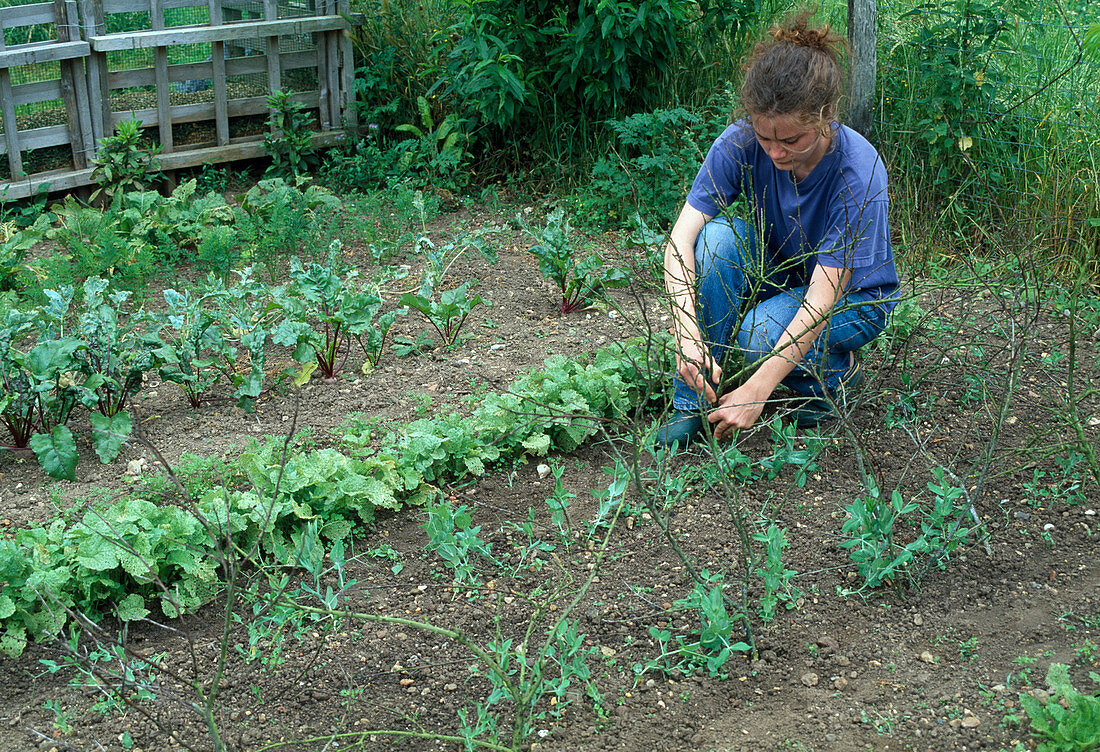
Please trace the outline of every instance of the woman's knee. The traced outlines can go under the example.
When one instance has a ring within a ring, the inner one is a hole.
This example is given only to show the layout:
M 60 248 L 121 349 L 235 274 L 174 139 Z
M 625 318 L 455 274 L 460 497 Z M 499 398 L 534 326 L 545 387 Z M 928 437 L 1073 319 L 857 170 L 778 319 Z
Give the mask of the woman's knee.
M 734 265 L 738 267 L 744 267 L 746 262 L 751 256 L 755 240 L 754 232 L 743 219 L 719 217 L 706 223 L 696 239 L 695 253 L 696 271 L 698 276 L 703 277 L 715 269 L 718 264 Z

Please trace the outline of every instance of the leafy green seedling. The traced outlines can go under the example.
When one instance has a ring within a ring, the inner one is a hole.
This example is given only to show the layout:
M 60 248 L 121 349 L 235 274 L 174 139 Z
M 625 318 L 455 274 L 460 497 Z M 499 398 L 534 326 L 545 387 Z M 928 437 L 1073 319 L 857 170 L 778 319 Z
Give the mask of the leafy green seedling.
M 491 302 L 483 299 L 480 295 L 469 296 L 472 282 L 467 282 L 456 288 L 441 292 L 437 302 L 434 298 L 432 285 L 426 276 L 418 294 L 407 293 L 403 295 L 400 301 L 402 305 L 419 311 L 437 331 L 444 345 L 448 347 L 456 343 L 465 320 L 477 305 L 492 306 Z
M 1079 752 L 1100 749 L 1100 695 L 1082 694 L 1075 689 L 1069 677 L 1067 664 L 1051 663 L 1045 680 L 1052 691 L 1045 705 L 1029 693 L 1020 694 L 1020 702 L 1030 718 L 1033 734 L 1040 739 L 1036 752 Z M 1090 678 L 1100 686 L 1100 674 L 1090 672 Z
M 604 267 L 602 258 L 595 254 L 591 254 L 580 260 L 572 245 L 569 221 L 563 218 L 564 210 L 559 208 L 548 216 L 546 226 L 540 231 L 535 231 L 526 224 L 521 215 L 517 215 L 517 220 L 527 233 L 540 242 L 530 248 L 530 252 L 538 258 L 540 273 L 559 287 L 562 295 L 561 312 L 568 313 L 586 309 L 591 305 L 593 299 L 601 295 L 604 288 L 625 286 L 631 282 L 631 276 L 628 270 L 615 267 Z
M 383 351 L 385 340 L 395 322 L 397 311 L 378 315 L 383 301 L 377 285 L 360 285 L 356 283 L 357 272 L 346 267 L 341 261 L 342 243 L 337 239 L 331 243 L 325 264 L 312 263 L 307 268 L 296 258 L 291 259 L 289 284 L 271 291 L 275 302 L 287 317 L 274 328 L 272 338 L 275 343 L 294 348 L 293 357 L 298 362 L 315 364 L 325 379 L 332 379 L 342 370 L 351 354 L 351 342 L 353 338 L 358 342 L 366 358 L 365 367 L 370 368 L 376 365 Z
M 163 293 L 166 309 L 157 325 L 147 336 L 152 346 L 152 353 L 159 375 L 164 381 L 177 384 L 184 392 L 190 405 L 197 408 L 210 388 L 219 381 L 220 373 L 216 366 L 229 347 L 216 324 L 215 318 L 208 310 L 222 294 L 217 291 L 204 294 L 194 294 L 189 289 L 182 292 L 167 288 Z

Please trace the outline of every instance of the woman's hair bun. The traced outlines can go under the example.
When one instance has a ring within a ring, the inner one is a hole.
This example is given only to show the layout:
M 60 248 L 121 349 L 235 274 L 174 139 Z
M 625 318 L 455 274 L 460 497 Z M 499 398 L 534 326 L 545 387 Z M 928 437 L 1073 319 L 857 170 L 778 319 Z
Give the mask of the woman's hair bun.
M 832 32 L 830 26 L 826 23 L 819 27 L 810 26 L 811 11 L 803 11 L 791 19 L 786 24 L 772 26 L 768 31 L 774 43 L 785 43 L 808 48 L 839 58 L 844 46 L 843 38 Z
M 832 52 L 835 44 L 827 23 L 822 28 L 808 28 L 802 18 L 803 23 L 786 27 L 775 26 L 769 30 L 772 37 L 777 43 L 787 43 L 805 47 L 825 52 Z

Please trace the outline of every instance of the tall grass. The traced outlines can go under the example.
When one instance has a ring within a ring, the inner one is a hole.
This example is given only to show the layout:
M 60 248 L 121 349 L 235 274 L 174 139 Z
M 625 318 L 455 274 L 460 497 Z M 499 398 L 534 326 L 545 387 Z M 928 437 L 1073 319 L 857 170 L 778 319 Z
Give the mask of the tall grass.
M 1100 62 L 1080 45 L 1083 7 L 1061 10 L 1052 2 L 988 4 L 980 0 L 955 0 L 928 14 L 892 3 L 882 6 L 880 30 L 880 101 L 876 134 L 891 166 L 895 184 L 894 225 L 917 261 L 976 253 L 993 254 L 1007 246 L 1041 251 L 1042 267 L 1051 274 L 1100 271 L 1100 192 L 1095 185 L 1100 154 L 1100 116 L 1095 107 L 1095 92 L 1100 90 Z M 928 59 L 947 61 L 942 67 L 929 67 Z M 932 138 L 936 127 L 945 130 L 941 138 Z

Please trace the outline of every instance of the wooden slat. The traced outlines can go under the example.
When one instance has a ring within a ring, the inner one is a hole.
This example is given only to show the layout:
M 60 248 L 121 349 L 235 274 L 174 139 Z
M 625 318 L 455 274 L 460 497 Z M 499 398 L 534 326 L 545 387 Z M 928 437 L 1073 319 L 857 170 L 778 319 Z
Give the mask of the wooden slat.
M 11 90 L 15 106 L 30 104 L 59 99 L 61 98 L 61 83 L 59 78 L 31 83 L 13 86 Z
M 93 36 L 88 40 L 95 51 L 104 52 L 108 51 L 150 48 L 161 46 L 232 41 L 260 37 L 304 34 L 348 28 L 348 22 L 339 16 L 327 17 L 322 16 L 270 21 L 245 22 L 226 25 L 203 27 L 177 27 L 161 31 L 149 31 Z
M 214 95 L 215 119 L 215 126 L 218 144 L 223 145 L 228 144 L 229 139 L 225 58 L 225 41 L 211 41 L 213 72 L 212 78 Z M 209 0 L 209 7 L 210 23 L 213 27 L 222 23 L 221 0 Z M 220 25 L 215 28 L 225 28 Z
M 0 52 L 0 68 L 4 68 L 65 60 L 87 56 L 90 48 L 88 42 L 80 41 L 71 42 L 22 45 Z
M 148 0 L 104 0 L 104 11 L 108 14 L 138 12 L 148 11 Z M 162 8 L 171 9 L 208 6 L 207 0 L 164 0 Z
M 171 109 L 172 122 L 177 124 L 207 121 L 215 119 L 214 102 L 202 102 L 185 105 L 173 105 Z M 268 113 L 267 96 L 257 96 L 248 98 L 234 99 L 227 101 L 227 115 L 231 118 Z M 154 108 L 148 108 L 115 113 L 112 118 L 112 127 L 123 120 L 134 117 L 147 126 L 157 125 L 158 111 Z M 300 103 L 308 109 L 316 108 L 318 104 L 318 93 L 314 91 L 292 95 L 292 100 Z
M 0 7 L 0 28 L 10 28 L 55 22 L 57 17 L 52 2 L 47 2 L 9 7 Z
M 111 89 L 127 88 L 139 86 L 150 86 L 155 84 L 155 72 L 153 68 L 145 68 L 123 71 L 114 71 L 109 74 L 108 79 Z M 213 74 L 212 62 L 206 61 L 197 63 L 170 65 L 168 69 L 169 82 L 211 78 Z M 267 72 L 269 63 L 265 56 L 249 56 L 251 57 L 226 60 L 226 76 L 235 76 Z M 287 70 L 316 67 L 316 54 L 312 52 L 285 53 L 281 58 L 280 69 Z M 38 98 L 27 101 L 40 101 Z M 15 87 L 18 96 L 19 87 Z
M 256 159 L 266 155 L 261 137 L 252 137 L 247 141 L 241 140 L 226 145 L 175 152 L 160 158 L 160 168 L 166 171 L 200 166 L 209 163 L 218 163 L 244 159 Z M 92 184 L 91 169 L 76 171 L 64 171 L 37 174 L 26 179 L 5 184 L 0 182 L 0 190 L 9 201 L 33 196 L 46 185 L 52 191 L 63 191 Z M 311 144 L 318 149 L 335 145 L 343 133 L 339 131 L 330 131 L 313 135 Z
M 19 132 L 19 147 L 25 151 L 42 148 L 62 145 L 70 143 L 69 132 L 67 125 L 53 125 Z M 0 153 L 8 153 L 8 144 L 6 140 L 0 140 Z
M 6 68 L 0 68 L 0 114 L 4 127 L 4 143 L 8 156 L 9 167 L 11 176 L 20 176 L 23 172 L 20 149 L 21 145 L 15 113 L 10 73 Z M 4 54 L 5 44 L 3 34 L 0 30 L 0 54 Z
M 163 47 L 157 47 L 154 54 L 155 58 L 154 64 L 158 118 L 158 134 L 163 154 L 173 152 L 173 137 L 169 98 L 170 88 L 168 73 L 167 48 Z M 165 29 L 162 0 L 149 0 L 151 24 L 152 30 L 161 30 Z
M 74 168 L 81 169 L 87 167 L 86 156 L 78 113 L 78 107 L 75 88 L 77 79 L 82 81 L 82 77 L 76 77 L 74 73 L 74 62 L 64 60 L 60 65 L 60 81 L 61 97 L 64 105 Z M 73 31 L 64 20 L 66 16 L 65 0 L 54 0 L 56 14 L 58 21 L 56 28 L 58 42 L 69 42 Z

